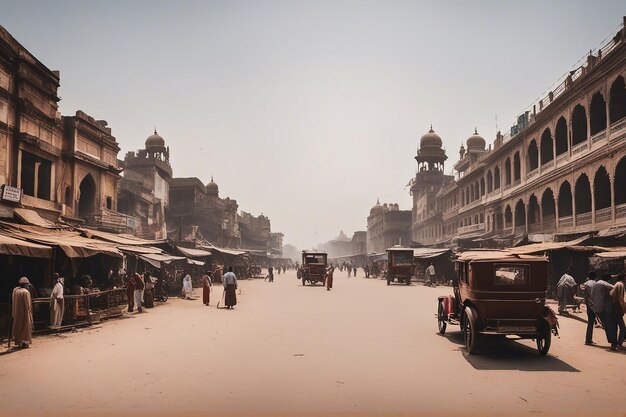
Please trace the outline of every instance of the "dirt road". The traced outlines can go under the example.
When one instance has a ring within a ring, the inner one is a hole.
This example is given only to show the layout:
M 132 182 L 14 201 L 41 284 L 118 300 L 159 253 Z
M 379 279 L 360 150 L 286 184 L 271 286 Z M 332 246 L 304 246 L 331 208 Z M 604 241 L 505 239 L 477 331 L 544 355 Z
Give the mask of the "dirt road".
M 626 355 L 583 345 L 585 324 L 571 319 L 561 319 L 561 339 L 554 339 L 549 357 L 539 357 L 531 342 L 507 341 L 487 344 L 479 356 L 465 356 L 458 328 L 451 327 L 445 337 L 437 334 L 435 315 L 437 295 L 450 292 L 448 287 L 430 288 L 419 285 L 385 285 L 384 281 L 360 278 L 347 278 L 346 273 L 336 273 L 335 288 L 329 292 L 319 286 L 302 287 L 293 272 L 276 276 L 275 282 L 241 281 L 242 294 L 235 310 L 216 310 L 215 305 L 222 293 L 217 286 L 209 308 L 198 301 L 173 299 L 142 314 L 135 314 L 77 333 L 36 338 L 30 349 L 0 356 L 0 412 L 28 412 L 67 411 L 78 414 L 93 412 L 169 413 L 178 412 L 261 412 L 290 415 L 300 412 L 319 412 L 335 415 L 341 412 L 371 413 L 394 412 L 534 412 L 621 413 L 626 405 Z M 606 348 L 606 338 L 596 329 L 595 340 Z

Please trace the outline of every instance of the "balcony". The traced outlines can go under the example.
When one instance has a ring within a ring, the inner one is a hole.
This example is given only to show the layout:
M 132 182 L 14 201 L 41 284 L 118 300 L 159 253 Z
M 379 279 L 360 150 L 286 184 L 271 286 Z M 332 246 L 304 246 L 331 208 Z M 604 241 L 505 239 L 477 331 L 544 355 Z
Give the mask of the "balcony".
M 558 222 L 559 228 L 573 227 L 573 216 L 567 216 L 565 217 L 560 217 L 558 220 Z
M 597 133 L 591 137 L 592 146 L 606 139 L 606 130 L 604 130 L 602 131 Z
M 596 210 L 595 215 L 595 222 L 597 223 L 608 222 L 612 220 L 612 211 L 610 207 L 605 208 Z
M 552 216 L 544 216 L 543 221 L 543 225 L 542 230 L 545 232 L 554 232 L 556 229 L 556 221 L 555 216 L 551 215 Z
M 572 147 L 572 154 L 575 155 L 576 155 L 588 149 L 588 142 L 586 141 L 583 142 L 578 144 Z
M 118 233 L 132 233 L 138 230 L 141 224 L 139 219 L 135 217 L 109 210 L 103 210 L 99 213 L 93 214 L 86 216 L 86 224 L 91 227 L 94 227 L 100 230 L 112 231 Z
M 588 213 L 584 213 L 577 215 L 576 216 L 576 224 L 577 226 L 590 225 L 592 222 L 592 217 L 591 212 L 586 212 Z
M 621 219 L 626 218 L 626 203 L 622 204 L 620 204 L 615 207 L 615 213 L 616 219 Z
M 541 166 L 542 173 L 543 172 L 545 172 L 554 168 L 555 163 L 554 159 L 550 161 L 549 161 Z
M 475 224 L 467 226 L 459 227 L 458 230 L 458 234 L 461 235 L 467 234 L 475 232 L 484 232 L 485 230 L 485 224 L 483 223 L 477 223 L 479 224 Z
M 524 225 L 520 226 L 516 226 L 514 229 L 514 234 L 517 235 L 521 235 L 526 233 L 526 226 Z
M 535 168 L 535 169 L 529 172 L 526 176 L 527 181 L 538 175 L 539 172 L 538 168 Z

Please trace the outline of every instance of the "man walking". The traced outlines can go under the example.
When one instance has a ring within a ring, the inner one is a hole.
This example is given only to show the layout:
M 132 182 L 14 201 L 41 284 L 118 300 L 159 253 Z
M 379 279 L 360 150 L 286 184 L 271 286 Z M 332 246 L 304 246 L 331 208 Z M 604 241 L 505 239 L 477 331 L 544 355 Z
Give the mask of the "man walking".
M 326 283 L 327 291 L 329 291 L 332 289 L 333 285 L 333 280 L 334 266 L 331 264 L 328 268 L 326 274 Z
M 223 283 L 225 294 L 225 304 L 228 309 L 232 309 L 237 304 L 236 291 L 238 285 L 236 275 L 232 272 L 233 270 L 232 266 L 228 266 L 228 271 L 223 277 Z
M 134 276 L 135 289 L 134 292 L 134 301 L 137 308 L 137 310 L 140 314 L 143 310 L 142 307 L 144 291 L 145 286 L 143 278 L 139 273 L 135 273 Z
M 53 273 L 53 278 L 55 282 L 50 298 L 50 328 L 56 329 L 60 327 L 63 319 L 64 309 L 64 290 L 63 286 L 64 282 L 64 278 L 57 273 Z
M 584 302 L 586 307 L 587 317 L 587 326 L 585 344 L 588 345 L 594 345 L 593 338 L 593 331 L 596 319 L 596 315 L 592 308 L 591 293 L 592 289 L 596 283 L 595 281 L 597 277 L 595 271 L 591 271 L 588 273 L 587 280 L 580 286 L 584 293 Z
M 32 340 L 33 321 L 32 308 L 32 299 L 28 287 L 30 283 L 27 277 L 21 277 L 18 282 L 18 287 L 14 288 L 12 295 L 12 317 L 13 321 L 11 334 L 15 344 L 21 348 L 28 348 Z
M 608 342 L 611 344 L 611 349 L 616 351 L 616 340 L 617 336 L 615 331 L 616 329 L 613 317 L 612 306 L 609 294 L 613 287 L 614 286 L 603 279 L 600 279 L 596 281 L 591 290 L 591 305 L 593 310 L 596 315 L 600 319 L 605 330 Z
M 573 277 L 569 273 L 567 269 L 560 279 L 557 284 L 558 311 L 558 313 L 562 315 L 567 313 L 566 307 L 568 299 L 573 298 L 573 288 L 575 288 L 577 284 Z
M 186 271 L 184 271 L 184 277 L 182 282 L 183 284 L 183 294 L 185 299 L 190 300 L 192 299 L 192 291 L 193 293 L 192 280 L 190 274 Z
M 432 262 L 431 262 L 425 273 L 428 287 L 429 286 L 436 286 L 435 280 L 435 276 L 436 274 L 434 266 Z
M 273 282 L 274 278 L 274 271 L 272 266 L 271 265 L 268 269 L 268 276 L 269 282 Z
M 211 273 L 208 271 L 206 271 L 202 278 L 203 278 L 203 305 L 208 306 L 210 302 L 210 295 L 212 284 L 211 277 Z

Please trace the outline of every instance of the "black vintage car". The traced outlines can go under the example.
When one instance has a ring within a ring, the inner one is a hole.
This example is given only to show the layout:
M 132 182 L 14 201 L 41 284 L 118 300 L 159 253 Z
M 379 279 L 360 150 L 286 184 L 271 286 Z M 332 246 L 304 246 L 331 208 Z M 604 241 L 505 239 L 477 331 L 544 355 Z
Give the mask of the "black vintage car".
M 302 280 L 302 286 L 306 285 L 306 283 L 313 284 L 320 283 L 323 285 L 325 281 L 327 265 L 327 255 L 325 252 L 309 251 L 302 251 L 302 265 L 298 271 L 298 278 Z

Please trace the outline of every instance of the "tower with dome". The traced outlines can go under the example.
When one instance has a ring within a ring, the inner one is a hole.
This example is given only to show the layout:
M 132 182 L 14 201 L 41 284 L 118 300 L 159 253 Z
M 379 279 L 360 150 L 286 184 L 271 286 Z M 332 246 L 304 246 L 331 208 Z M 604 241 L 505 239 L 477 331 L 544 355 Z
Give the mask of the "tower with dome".
M 431 127 L 420 139 L 415 158 L 417 165 L 415 177 L 410 182 L 410 190 L 413 202 L 412 211 L 411 238 L 414 242 L 431 243 L 436 241 L 438 237 L 443 235 L 443 220 L 440 212 L 436 206 L 436 197 L 445 185 L 453 181 L 453 176 L 445 174 L 444 170 L 447 157 L 441 137 Z
M 169 204 L 169 189 L 173 174 L 170 162 L 170 152 L 165 140 L 156 129 L 147 137 L 144 144 L 144 148 L 134 152 L 128 152 L 120 163 L 123 170 L 123 177 L 119 184 L 119 197 L 118 210 L 136 218 L 139 223 L 138 234 L 144 237 L 154 239 L 162 239 L 167 237 L 166 224 L 166 214 Z

